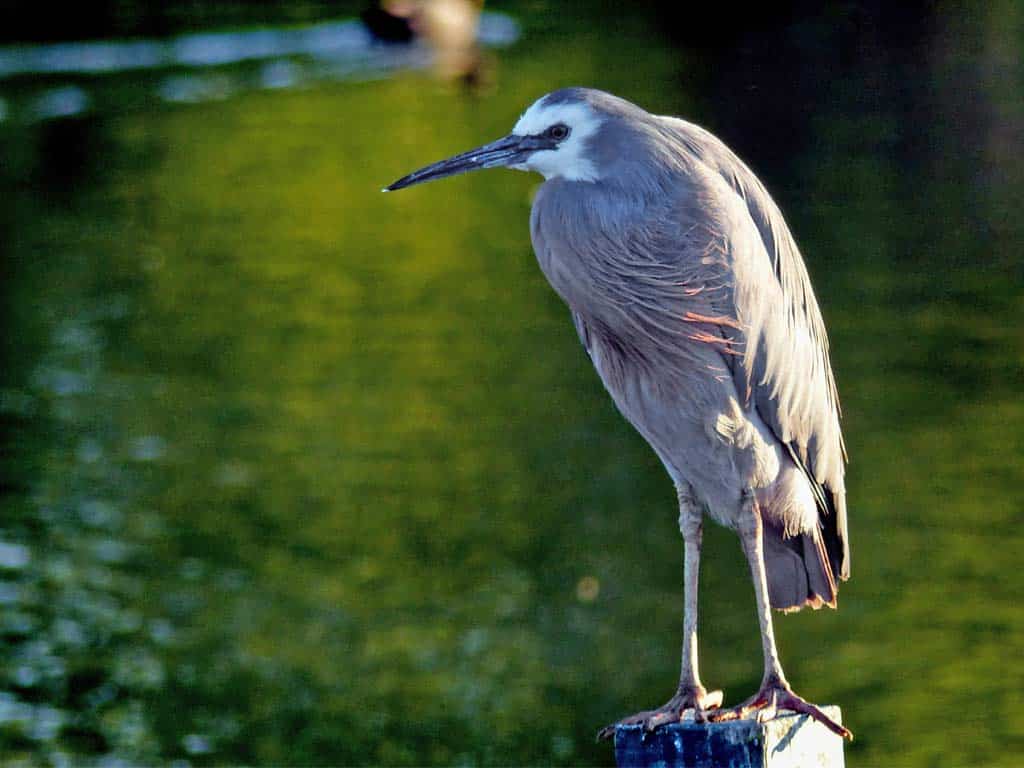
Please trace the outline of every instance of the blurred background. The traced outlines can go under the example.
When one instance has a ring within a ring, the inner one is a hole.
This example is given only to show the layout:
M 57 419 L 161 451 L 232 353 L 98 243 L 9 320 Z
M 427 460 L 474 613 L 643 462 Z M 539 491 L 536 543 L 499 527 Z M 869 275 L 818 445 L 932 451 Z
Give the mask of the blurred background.
M 593 742 L 599 726 L 669 698 L 678 675 L 683 557 L 672 485 L 654 455 L 612 407 L 532 254 L 526 221 L 539 177 L 498 170 L 385 196 L 378 189 L 414 168 L 505 134 L 535 97 L 564 85 L 591 85 L 711 128 L 751 164 L 778 200 L 806 258 L 831 335 L 848 447 L 854 578 L 841 590 L 840 609 L 778 618 L 782 659 L 797 690 L 813 701 L 839 704 L 858 739 L 846 749 L 850 766 L 1011 765 L 1024 762 L 1024 533 L 1024 261 L 1024 65 L 1024 6 L 1019 2 L 796 2 L 682 11 L 675 3 L 523 2 L 439 3 L 279 2 L 90 0 L 70 7 L 2 2 L 0 24 L 0 762 L 4 765 L 266 764 L 611 765 L 611 746 Z M 750 581 L 734 533 L 708 530 L 701 593 L 703 678 L 735 703 L 756 689 L 762 666 Z

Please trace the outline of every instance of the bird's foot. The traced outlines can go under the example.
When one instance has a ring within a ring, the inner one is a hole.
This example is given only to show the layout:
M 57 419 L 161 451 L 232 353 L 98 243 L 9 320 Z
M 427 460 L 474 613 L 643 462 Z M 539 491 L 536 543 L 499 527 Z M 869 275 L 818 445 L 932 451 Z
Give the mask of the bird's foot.
M 664 705 L 654 710 L 640 712 L 603 728 L 596 736 L 599 741 L 613 738 L 617 726 L 641 724 L 647 733 L 664 724 L 680 722 L 686 710 L 693 710 L 696 722 L 706 722 L 708 710 L 720 708 L 724 694 L 719 690 L 709 692 L 701 685 L 693 687 L 680 688 L 674 696 Z
M 852 740 L 853 736 L 849 730 L 831 719 L 817 707 L 795 694 L 786 682 L 774 678 L 765 681 L 755 695 L 733 708 L 721 709 L 709 715 L 708 719 L 713 722 L 719 722 L 746 718 L 755 713 L 758 723 L 766 722 L 777 716 L 779 710 L 786 710 L 807 715 L 820 723 L 841 737 Z

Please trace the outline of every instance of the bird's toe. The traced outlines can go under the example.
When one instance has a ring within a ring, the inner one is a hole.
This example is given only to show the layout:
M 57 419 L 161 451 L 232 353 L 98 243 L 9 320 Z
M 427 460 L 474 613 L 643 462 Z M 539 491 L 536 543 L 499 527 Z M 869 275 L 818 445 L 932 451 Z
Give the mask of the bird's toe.
M 714 723 L 747 718 L 753 715 L 758 723 L 768 722 L 778 716 L 780 709 L 807 715 L 841 737 L 852 740 L 853 736 L 849 730 L 825 714 L 821 709 L 794 693 L 786 682 L 768 681 L 755 695 L 733 708 L 717 710 L 708 714 L 708 719 Z
M 661 726 L 682 721 L 687 711 L 693 711 L 696 722 L 705 722 L 709 711 L 720 707 L 723 699 L 723 692 L 719 690 L 708 692 L 702 687 L 691 689 L 682 689 L 665 704 L 655 710 L 643 711 L 622 719 L 601 729 L 596 736 L 598 741 L 606 740 L 614 737 L 617 727 L 640 724 L 646 732 L 650 732 Z

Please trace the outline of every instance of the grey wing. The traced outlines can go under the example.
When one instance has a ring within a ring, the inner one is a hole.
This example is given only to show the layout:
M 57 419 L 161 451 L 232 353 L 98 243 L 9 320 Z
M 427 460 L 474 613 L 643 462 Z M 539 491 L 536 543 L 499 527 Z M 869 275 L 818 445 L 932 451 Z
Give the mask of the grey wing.
M 760 236 L 762 247 L 741 248 L 733 254 L 733 300 L 742 331 L 723 327 L 724 334 L 743 334 L 743 354 L 729 357 L 737 389 L 768 424 L 809 480 L 818 500 L 822 528 L 834 571 L 844 579 L 849 578 L 850 564 L 844 477 L 846 454 L 840 426 L 840 404 L 830 362 L 826 330 L 802 257 L 779 209 L 755 175 L 718 138 L 694 125 L 671 119 L 687 148 L 708 166 L 714 169 L 745 202 L 746 209 Z

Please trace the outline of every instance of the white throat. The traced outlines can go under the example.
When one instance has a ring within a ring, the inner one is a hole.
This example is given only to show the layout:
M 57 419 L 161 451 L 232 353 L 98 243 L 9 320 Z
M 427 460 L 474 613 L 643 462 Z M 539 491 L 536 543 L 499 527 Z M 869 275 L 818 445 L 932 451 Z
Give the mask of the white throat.
M 542 99 L 531 106 L 522 116 L 513 129 L 514 135 L 523 136 L 540 134 L 552 125 L 562 123 L 570 128 L 570 135 L 554 149 L 535 151 L 523 164 L 512 167 L 541 173 L 546 179 L 561 178 L 571 181 L 596 181 L 600 176 L 594 163 L 585 157 L 587 141 L 599 128 L 602 120 L 590 107 L 583 103 L 544 105 Z

